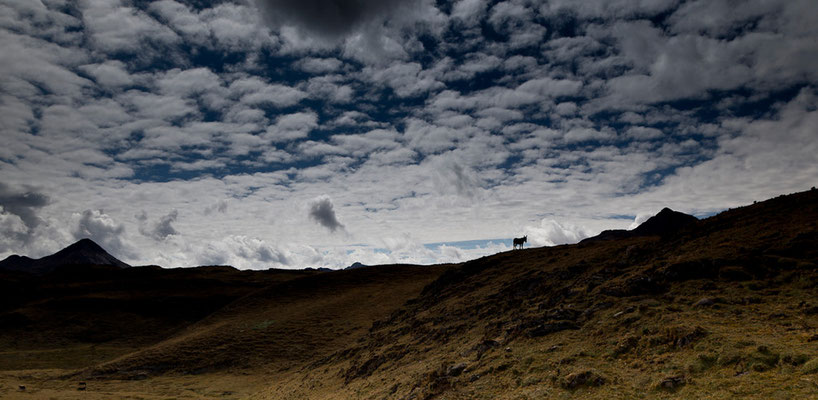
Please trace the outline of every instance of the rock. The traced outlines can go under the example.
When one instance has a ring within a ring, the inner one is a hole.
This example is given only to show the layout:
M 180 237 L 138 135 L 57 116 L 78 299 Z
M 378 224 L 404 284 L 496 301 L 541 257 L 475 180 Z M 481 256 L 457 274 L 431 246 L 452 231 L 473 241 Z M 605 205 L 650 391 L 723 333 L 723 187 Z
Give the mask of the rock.
M 472 353 L 476 353 L 476 357 L 477 359 L 481 358 L 483 354 L 492 348 L 499 346 L 499 342 L 491 339 L 487 339 L 482 341 L 463 354 L 468 355 Z
M 448 367 L 448 368 L 446 372 L 447 375 L 453 377 L 458 376 L 465 370 L 467 366 L 466 363 L 459 363 Z
M 685 377 L 682 375 L 678 375 L 676 376 L 666 377 L 660 381 L 657 385 L 657 389 L 672 392 L 677 390 L 683 386 L 687 383 Z
M 613 352 L 613 356 L 618 356 L 626 353 L 630 351 L 638 345 L 639 339 L 638 337 L 630 336 L 625 338 L 618 342 Z
M 729 266 L 722 268 L 719 272 L 719 276 L 723 279 L 730 281 L 745 281 L 752 280 L 753 276 L 743 268 L 738 266 Z
M 611 302 L 603 302 L 601 303 L 597 303 L 583 311 L 581 315 L 582 320 L 587 320 L 591 319 L 596 312 L 609 308 L 615 304 Z
M 698 326 L 694 328 L 679 326 L 666 329 L 665 333 L 667 340 L 677 348 L 682 348 L 689 345 L 699 339 L 707 335 L 708 332 L 703 328 Z
M 545 319 L 550 320 L 568 320 L 572 321 L 576 320 L 579 316 L 580 312 L 576 310 L 568 308 L 556 308 L 548 311 L 545 316 Z
M 637 309 L 633 306 L 630 306 L 625 309 L 614 314 L 613 317 L 617 317 L 634 312 Z
M 583 386 L 592 387 L 597 387 L 605 384 L 606 380 L 605 378 L 594 371 L 590 370 L 585 370 L 572 373 L 566 376 L 561 382 L 561 386 L 566 389 L 576 389 Z
M 574 322 L 568 321 L 554 321 L 556 322 L 551 322 L 540 324 L 536 326 L 528 332 L 528 337 L 539 337 L 547 335 L 553 333 L 565 330 L 575 330 L 580 328 Z
M 707 307 L 711 306 L 715 304 L 715 300 L 711 298 L 707 297 L 704 297 L 699 300 L 692 305 L 695 307 Z
M 803 310 L 803 313 L 807 315 L 813 315 L 818 314 L 818 306 L 810 306 L 812 307 L 808 307 Z

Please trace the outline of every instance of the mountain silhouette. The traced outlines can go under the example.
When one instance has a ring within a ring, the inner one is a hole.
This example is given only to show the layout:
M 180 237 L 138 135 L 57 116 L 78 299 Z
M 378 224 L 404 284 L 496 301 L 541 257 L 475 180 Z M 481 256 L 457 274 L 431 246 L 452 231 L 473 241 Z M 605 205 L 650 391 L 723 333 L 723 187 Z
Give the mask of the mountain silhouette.
M 85 238 L 51 255 L 38 259 L 32 259 L 26 256 L 12 255 L 0 262 L 0 269 L 6 270 L 26 272 L 38 274 L 44 274 L 66 266 L 79 265 L 112 266 L 122 268 L 128 268 L 130 266 L 111 255 L 99 245 L 90 239 Z
M 659 213 L 644 222 L 634 229 L 630 230 L 605 230 L 596 236 L 582 240 L 584 243 L 619 239 L 632 237 L 657 236 L 665 237 L 671 235 L 692 224 L 695 224 L 698 220 L 696 217 L 667 208 L 663 208 Z

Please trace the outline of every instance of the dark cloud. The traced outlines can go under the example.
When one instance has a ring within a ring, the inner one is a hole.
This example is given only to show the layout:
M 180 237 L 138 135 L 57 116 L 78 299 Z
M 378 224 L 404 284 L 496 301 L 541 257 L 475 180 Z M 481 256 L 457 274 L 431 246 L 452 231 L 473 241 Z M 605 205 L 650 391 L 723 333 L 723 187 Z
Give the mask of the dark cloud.
M 321 196 L 313 201 L 310 206 L 309 215 L 311 218 L 321 225 L 327 228 L 332 232 L 334 232 L 339 229 L 344 229 L 344 225 L 339 222 L 336 216 L 332 200 L 326 196 Z
M 172 225 L 178 218 L 178 210 L 174 210 L 163 216 L 150 227 L 147 226 L 148 218 L 147 213 L 143 211 L 135 217 L 140 221 L 140 226 L 139 230 L 141 234 L 159 241 L 165 240 L 172 235 L 178 235 L 179 233 Z
M 306 32 L 318 35 L 324 38 L 331 39 L 341 38 L 353 32 L 360 27 L 374 20 L 386 17 L 400 8 L 408 8 L 417 3 L 417 0 L 257 0 L 274 24 L 294 26 Z
M 172 225 L 173 221 L 174 223 L 178 217 L 178 213 L 177 210 L 172 210 L 168 215 L 162 216 L 155 226 L 154 225 L 153 234 L 154 238 L 161 239 L 165 239 L 171 235 L 178 235 L 179 233 Z
M 25 224 L 26 230 L 19 239 L 27 240 L 31 231 L 41 223 L 41 218 L 38 216 L 36 211 L 49 203 L 49 197 L 44 194 L 35 191 L 31 189 L 25 190 L 17 190 L 12 188 L 4 183 L 0 183 L 0 205 L 5 213 L 16 215 Z

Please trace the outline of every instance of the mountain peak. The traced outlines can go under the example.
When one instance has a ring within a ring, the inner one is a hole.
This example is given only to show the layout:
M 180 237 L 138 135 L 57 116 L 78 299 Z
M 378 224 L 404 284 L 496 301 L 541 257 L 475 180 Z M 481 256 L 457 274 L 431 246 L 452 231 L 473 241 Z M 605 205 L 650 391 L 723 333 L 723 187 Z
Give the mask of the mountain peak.
M 65 248 L 64 250 L 70 250 L 68 249 L 77 250 L 91 251 L 96 252 L 107 253 L 107 251 L 98 244 L 89 238 L 83 238 Z
M 594 237 L 587 238 L 581 241 L 586 243 L 598 241 L 611 240 L 639 236 L 668 236 L 678 231 L 684 227 L 698 221 L 696 217 L 664 207 L 661 211 L 632 230 L 607 230 Z
M 650 236 L 654 235 L 663 236 L 677 231 L 686 226 L 699 220 L 696 217 L 665 207 L 657 214 L 640 225 L 632 231 L 636 236 Z
M 110 254 L 94 241 L 88 238 L 84 238 L 53 254 L 36 260 L 23 256 L 19 256 L 13 255 L 0 262 L 0 269 L 24 271 L 42 274 L 50 272 L 57 268 L 70 265 L 96 265 L 113 266 L 121 268 L 126 268 L 131 267 Z

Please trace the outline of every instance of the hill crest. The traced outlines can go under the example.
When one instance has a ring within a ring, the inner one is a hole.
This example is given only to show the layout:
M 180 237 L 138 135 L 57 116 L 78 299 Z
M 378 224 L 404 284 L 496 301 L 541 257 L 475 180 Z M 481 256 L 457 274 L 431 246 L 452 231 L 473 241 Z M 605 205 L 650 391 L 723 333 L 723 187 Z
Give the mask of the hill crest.
M 644 222 L 637 227 L 631 230 L 605 230 L 596 236 L 584 239 L 579 243 L 584 243 L 629 238 L 634 237 L 655 236 L 666 237 L 675 234 L 683 229 L 692 225 L 699 221 L 695 216 L 672 210 L 672 209 L 665 207 L 661 211 Z

